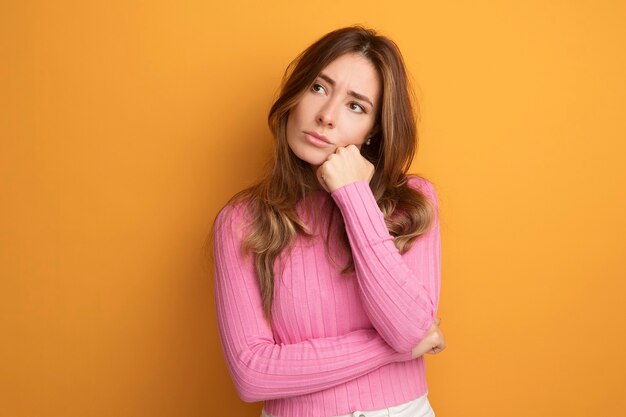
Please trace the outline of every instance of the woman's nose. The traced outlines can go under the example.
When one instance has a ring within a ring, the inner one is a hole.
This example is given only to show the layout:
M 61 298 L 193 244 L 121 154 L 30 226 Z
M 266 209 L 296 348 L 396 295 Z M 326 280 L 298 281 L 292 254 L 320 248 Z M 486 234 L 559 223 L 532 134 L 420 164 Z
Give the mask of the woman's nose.
M 317 115 L 317 122 L 322 125 L 332 128 L 335 126 L 335 117 L 333 107 L 332 105 L 327 105 L 320 109 L 319 113 Z

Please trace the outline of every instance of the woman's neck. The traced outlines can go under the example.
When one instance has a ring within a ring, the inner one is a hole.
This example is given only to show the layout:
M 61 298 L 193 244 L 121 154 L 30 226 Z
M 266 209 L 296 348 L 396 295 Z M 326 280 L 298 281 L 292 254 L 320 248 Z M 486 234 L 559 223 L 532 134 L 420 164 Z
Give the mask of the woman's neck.
M 311 170 L 312 174 L 312 182 L 311 180 L 312 186 L 312 190 L 316 192 L 320 192 L 322 191 L 327 193 L 327 192 L 321 185 L 317 177 L 317 172 L 320 167 L 321 166 L 310 165 Z

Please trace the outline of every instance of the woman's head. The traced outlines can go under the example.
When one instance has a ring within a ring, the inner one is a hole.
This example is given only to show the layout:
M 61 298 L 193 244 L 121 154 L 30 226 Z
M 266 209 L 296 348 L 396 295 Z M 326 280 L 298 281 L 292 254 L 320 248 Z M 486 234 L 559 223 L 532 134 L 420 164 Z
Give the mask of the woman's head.
M 286 129 L 286 138 L 291 151 L 300 159 L 315 167 L 324 163 L 330 154 L 334 153 L 338 147 L 343 147 L 353 144 L 361 148 L 365 141 L 373 135 L 375 131 L 381 86 L 380 77 L 377 70 L 368 59 L 357 53 L 345 53 L 332 61 L 322 70 L 309 89 L 303 93 L 295 106 L 290 109 Z
M 412 161 L 417 144 L 417 137 L 412 96 L 402 56 L 394 42 L 370 29 L 355 26 L 336 30 L 325 35 L 302 52 L 289 66 L 284 77 L 280 95 L 270 110 L 268 121 L 277 142 L 273 173 L 275 176 L 301 180 L 306 183 L 312 179 L 306 172 L 310 166 L 319 166 L 338 146 L 357 145 L 364 156 L 377 167 L 371 185 L 380 191 L 389 186 L 401 182 Z M 325 135 L 330 144 L 317 146 L 310 136 Z

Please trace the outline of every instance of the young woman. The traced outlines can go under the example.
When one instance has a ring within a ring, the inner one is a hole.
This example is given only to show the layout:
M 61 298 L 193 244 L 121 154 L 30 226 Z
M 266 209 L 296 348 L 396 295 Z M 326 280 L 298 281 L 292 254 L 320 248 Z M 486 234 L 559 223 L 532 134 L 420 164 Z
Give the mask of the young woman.
M 417 146 L 414 106 L 403 60 L 397 46 L 389 39 L 357 25 L 328 33 L 300 54 L 286 70 L 279 96 L 269 112 L 268 122 L 276 142 L 272 164 L 257 184 L 236 194 L 217 215 L 214 225 L 215 302 L 222 347 L 237 393 L 246 402 L 265 401 L 262 416 L 285 417 L 377 416 L 406 417 L 434 416 L 427 398 L 424 353 L 436 354 L 446 347 L 436 314 L 439 301 L 441 264 L 438 201 L 432 182 L 418 176 L 407 174 Z

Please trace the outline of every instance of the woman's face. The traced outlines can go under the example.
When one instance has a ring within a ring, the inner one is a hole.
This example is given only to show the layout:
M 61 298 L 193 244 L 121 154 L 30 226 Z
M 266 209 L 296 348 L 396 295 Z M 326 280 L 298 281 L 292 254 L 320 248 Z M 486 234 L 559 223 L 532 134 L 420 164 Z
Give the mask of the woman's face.
M 322 70 L 310 88 L 305 92 L 300 100 L 290 111 L 287 123 L 287 143 L 296 156 L 315 167 L 324 163 L 329 155 L 335 152 L 338 147 L 343 147 L 353 144 L 360 148 L 374 128 L 381 88 L 381 82 L 377 71 L 371 62 L 359 54 L 349 53 L 338 57 Z M 326 137 L 320 139 L 315 137 Z

